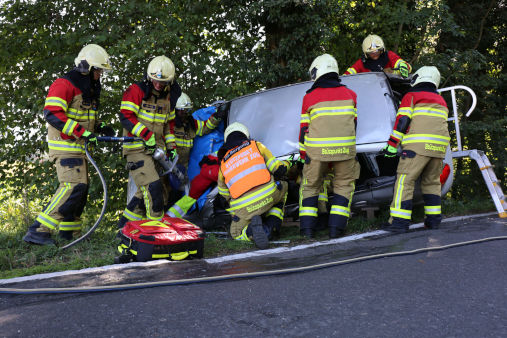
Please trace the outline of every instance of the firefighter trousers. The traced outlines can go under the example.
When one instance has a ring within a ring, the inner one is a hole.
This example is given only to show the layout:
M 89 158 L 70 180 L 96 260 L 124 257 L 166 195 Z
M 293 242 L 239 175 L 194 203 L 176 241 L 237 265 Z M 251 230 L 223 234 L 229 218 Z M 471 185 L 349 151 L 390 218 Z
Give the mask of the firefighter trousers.
M 412 201 L 415 183 L 418 178 L 421 177 L 421 189 L 425 205 L 426 224 L 430 226 L 438 226 L 441 219 L 441 189 L 440 176 L 443 166 L 443 159 L 425 156 L 414 153 L 413 157 L 409 157 L 401 158 L 398 165 L 396 182 L 395 184 L 393 198 L 390 209 L 390 218 L 389 223 L 399 227 L 408 227 L 412 214 Z
M 315 229 L 318 218 L 318 212 L 319 196 L 322 192 L 324 180 L 328 174 L 330 165 L 334 175 L 330 184 L 333 193 L 330 196 L 329 200 L 331 207 L 328 223 L 330 227 L 344 229 L 350 214 L 350 207 L 355 187 L 355 181 L 359 176 L 360 166 L 356 159 L 354 158 L 348 160 L 331 162 L 324 162 L 316 160 L 312 160 L 304 165 L 303 172 L 303 178 L 300 190 L 300 207 L 299 212 L 301 229 Z
M 231 238 L 238 239 L 247 240 L 247 229 L 252 217 L 266 215 L 266 223 L 269 227 L 276 228 L 280 226 L 283 219 L 283 215 L 286 197 L 288 189 L 288 183 L 284 181 L 279 181 L 277 184 L 277 188 L 270 194 L 254 204 L 255 205 L 250 205 L 234 210 L 230 229 Z M 256 207 L 258 204 L 259 208 Z M 243 198 L 244 196 L 239 197 Z
M 58 189 L 48 204 L 37 217 L 35 224 L 37 228 L 35 231 L 44 232 L 48 232 L 56 230 L 71 231 L 77 231 L 81 230 L 82 224 L 80 217 L 84 209 L 87 200 L 88 190 L 88 182 L 87 161 L 85 155 L 58 155 L 53 157 L 55 164 L 59 185 Z
M 126 155 L 127 161 L 127 166 L 136 185 L 137 190 L 134 196 L 129 202 L 119 222 L 118 227 L 122 227 L 128 220 L 133 221 L 145 219 L 154 220 L 161 220 L 164 213 L 164 207 L 167 203 L 170 189 L 169 183 L 166 177 L 159 177 L 159 165 L 154 160 L 150 154 L 142 153 L 135 153 Z

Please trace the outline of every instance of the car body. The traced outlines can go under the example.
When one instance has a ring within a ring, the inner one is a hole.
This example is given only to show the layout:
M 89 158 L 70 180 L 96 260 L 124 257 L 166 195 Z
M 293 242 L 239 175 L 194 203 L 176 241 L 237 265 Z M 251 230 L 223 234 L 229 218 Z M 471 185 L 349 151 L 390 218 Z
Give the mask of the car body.
M 351 206 L 352 210 L 356 212 L 370 208 L 375 210 L 389 205 L 392 199 L 396 177 L 396 170 L 399 158 L 386 158 L 377 154 L 385 146 L 393 127 L 401 97 L 410 87 L 409 80 L 383 73 L 370 72 L 340 77 L 342 83 L 357 93 L 357 127 L 356 140 L 357 158 L 361 165 L 360 177 L 356 182 L 356 188 Z M 251 138 L 261 142 L 279 159 L 285 159 L 294 154 L 299 157 L 299 132 L 302 102 L 304 95 L 314 82 L 308 81 L 270 89 L 232 99 L 227 123 L 240 122 L 248 127 Z M 442 195 L 445 195 L 452 185 L 453 178 L 452 150 L 448 147 L 444 160 L 445 170 L 441 176 L 442 186 Z M 297 218 L 298 204 L 298 186 L 291 183 L 286 206 L 286 215 Z M 217 191 L 209 193 L 208 200 L 199 213 L 204 220 L 213 219 L 212 200 Z M 422 202 L 422 195 L 417 185 L 413 196 L 415 204 Z

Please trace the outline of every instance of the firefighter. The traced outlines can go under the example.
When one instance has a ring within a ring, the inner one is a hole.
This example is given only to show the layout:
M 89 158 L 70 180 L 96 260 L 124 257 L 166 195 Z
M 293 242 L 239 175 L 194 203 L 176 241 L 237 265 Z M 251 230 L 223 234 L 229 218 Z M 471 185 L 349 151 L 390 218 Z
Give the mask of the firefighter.
M 189 155 L 193 145 L 193 139 L 197 136 L 202 136 L 209 133 L 216 128 L 225 117 L 227 113 L 228 105 L 223 104 L 216 108 L 214 113 L 209 117 L 207 121 L 203 121 L 193 118 L 192 113 L 193 104 L 188 95 L 183 92 L 176 103 L 175 118 L 171 123 L 171 130 L 174 136 L 175 148 L 178 155 L 178 163 L 188 168 Z
M 302 235 L 309 238 L 313 237 L 318 218 L 318 204 L 319 194 L 322 190 L 324 178 L 328 175 L 329 166 L 331 166 L 334 176 L 330 185 L 329 200 L 331 207 L 328 224 L 330 238 L 335 238 L 343 235 L 350 213 L 350 206 L 355 186 L 355 181 L 359 174 L 359 163 L 355 160 L 356 150 L 356 139 L 355 132 L 357 123 L 356 102 L 356 93 L 341 84 L 338 74 L 338 66 L 335 58 L 327 53 L 319 56 L 313 61 L 309 70 L 311 79 L 315 82 L 303 98 L 300 126 L 300 157 L 305 160 L 300 195 L 300 229 Z
M 181 88 L 175 80 L 175 68 L 173 63 L 167 56 L 157 56 L 151 60 L 147 68 L 147 73 L 143 81 L 133 84 L 124 92 L 119 113 L 120 121 L 124 129 L 122 135 L 139 137 L 144 140 L 124 144 L 123 153 L 127 161 L 127 167 L 137 187 L 135 195 L 129 202 L 118 223 L 118 228 L 122 228 L 126 222 L 145 219 L 154 220 L 162 220 L 170 189 L 167 177 L 159 178 L 159 164 L 152 157 L 154 150 L 159 147 L 169 153 L 174 150 L 174 136 L 171 132 L 170 127 L 171 122 L 175 117 L 174 109 L 177 101 L 181 94 Z
M 402 99 L 397 115 L 394 127 L 386 146 L 381 152 L 385 157 L 393 157 L 397 155 L 397 148 L 401 143 L 402 153 L 397 169 L 397 177 L 395 185 L 393 199 L 390 209 L 390 218 L 385 230 L 402 233 L 408 230 L 412 212 L 412 200 L 415 181 L 421 176 L 421 186 L 425 207 L 425 226 L 432 229 L 438 227 L 441 221 L 441 188 L 440 177 L 443 167 L 443 160 L 450 140 L 447 123 L 448 109 L 445 100 L 438 94 L 437 89 L 440 83 L 440 74 L 437 68 L 433 66 L 423 66 L 412 76 L 412 88 Z
M 412 69 L 411 65 L 395 53 L 391 51 L 385 51 L 384 41 L 378 35 L 369 35 L 363 40 L 362 47 L 363 55 L 352 66 L 348 68 L 344 75 L 351 75 L 364 72 L 380 72 L 384 71 L 389 73 L 398 74 L 405 78 L 408 77 Z
M 277 160 L 268 149 L 260 142 L 250 139 L 249 132 L 246 126 L 238 122 L 234 122 L 225 129 L 224 136 L 225 142 L 218 152 L 220 167 L 218 181 L 218 193 L 217 200 L 222 201 L 220 207 L 225 208 L 230 201 L 230 205 L 227 209 L 232 215 L 232 220 L 230 228 L 230 234 L 235 240 L 249 241 L 253 240 L 255 245 L 261 249 L 266 249 L 269 245 L 269 238 L 273 229 L 279 228 L 282 222 L 288 185 L 286 181 L 279 181 L 287 172 L 287 163 Z M 261 215 L 265 215 L 265 225 L 263 225 Z
M 199 163 L 200 169 L 200 173 L 191 180 L 189 193 L 178 200 L 166 213 L 167 216 L 174 217 L 181 217 L 185 216 L 189 209 L 194 205 L 197 200 L 208 188 L 216 183 L 218 179 L 219 164 L 216 152 L 215 153 L 204 156 Z
M 86 204 L 88 191 L 88 173 L 84 146 L 85 140 L 91 143 L 97 143 L 96 132 L 109 136 L 113 136 L 115 131 L 104 123 L 99 123 L 96 119 L 101 89 L 100 78 L 104 71 L 111 70 L 108 54 L 103 48 L 95 44 L 90 44 L 83 47 L 75 59 L 75 68 L 53 82 L 46 97 L 44 109 L 44 117 L 48 124 L 48 143 L 50 160 L 55 163 L 59 186 L 49 203 L 37 217 L 35 221 L 29 228 L 23 240 L 31 244 L 48 245 L 54 244 L 50 232 L 59 230 L 59 236 L 64 239 L 71 240 L 74 234 L 81 230 L 81 221 L 80 217 Z

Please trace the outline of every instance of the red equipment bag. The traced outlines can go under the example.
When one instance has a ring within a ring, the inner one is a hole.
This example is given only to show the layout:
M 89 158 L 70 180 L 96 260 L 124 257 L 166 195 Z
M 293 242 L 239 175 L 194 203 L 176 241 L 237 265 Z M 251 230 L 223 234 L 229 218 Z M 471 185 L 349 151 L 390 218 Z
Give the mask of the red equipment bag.
M 115 263 L 125 263 L 133 260 L 141 262 L 156 259 L 182 260 L 188 257 L 202 258 L 204 246 L 204 233 L 199 227 L 185 220 L 180 218 L 164 216 L 164 218 L 160 221 L 143 220 L 139 221 L 130 221 L 119 231 L 119 235 L 121 242 L 118 248 L 121 256 L 115 258 Z

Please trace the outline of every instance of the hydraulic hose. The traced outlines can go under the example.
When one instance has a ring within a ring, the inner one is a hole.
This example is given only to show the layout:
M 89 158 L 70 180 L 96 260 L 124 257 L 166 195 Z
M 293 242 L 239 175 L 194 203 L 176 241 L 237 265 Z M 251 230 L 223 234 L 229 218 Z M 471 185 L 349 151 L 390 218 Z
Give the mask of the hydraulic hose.
M 433 247 L 426 247 L 412 250 L 370 255 L 343 260 L 324 263 L 301 267 L 255 272 L 196 278 L 150 282 L 106 286 L 84 287 L 56 288 L 21 289 L 15 288 L 0 288 L 0 294 L 50 294 L 73 293 L 88 293 L 114 291 L 119 291 L 164 286 L 170 286 L 201 283 L 206 283 L 237 279 L 251 278 L 280 275 L 285 274 L 301 272 L 306 272 L 319 269 L 334 267 L 340 265 L 356 263 L 368 260 L 399 256 L 416 254 L 426 252 L 444 250 L 457 247 L 499 240 L 507 240 L 507 236 L 499 236 L 495 237 L 490 237 L 476 240 L 454 243 L 446 245 Z
M 104 215 L 106 210 L 108 197 L 107 190 L 107 185 L 105 180 L 98 166 L 92 157 L 88 150 L 88 141 L 85 141 L 85 151 L 88 161 L 92 164 L 100 178 L 103 188 L 103 204 L 101 212 L 99 217 L 96 221 L 94 225 L 82 236 L 70 243 L 60 248 L 60 250 L 64 250 L 73 246 L 89 237 L 96 229 L 100 223 Z M 132 142 L 140 139 L 133 137 L 97 137 L 97 141 L 108 142 Z

